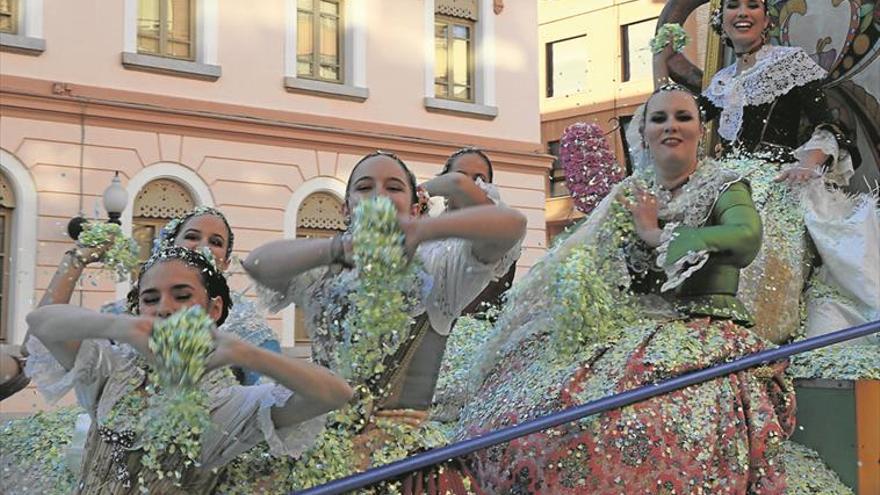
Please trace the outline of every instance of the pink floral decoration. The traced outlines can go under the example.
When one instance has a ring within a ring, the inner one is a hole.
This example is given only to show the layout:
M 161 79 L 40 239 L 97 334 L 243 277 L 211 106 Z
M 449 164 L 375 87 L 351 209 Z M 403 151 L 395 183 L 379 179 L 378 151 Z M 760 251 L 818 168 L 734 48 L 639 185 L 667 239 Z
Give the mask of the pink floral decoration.
M 578 210 L 587 214 L 607 195 L 613 186 L 624 178 L 624 173 L 618 165 L 614 154 L 611 150 L 601 128 L 595 123 L 575 123 L 564 129 L 560 144 L 560 157 L 566 177 L 567 186 Z

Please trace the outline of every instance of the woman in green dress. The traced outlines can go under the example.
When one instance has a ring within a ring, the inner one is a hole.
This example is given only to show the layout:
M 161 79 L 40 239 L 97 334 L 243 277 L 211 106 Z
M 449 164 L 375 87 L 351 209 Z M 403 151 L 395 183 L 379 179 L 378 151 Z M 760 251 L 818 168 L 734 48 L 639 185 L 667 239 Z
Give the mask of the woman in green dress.
M 750 332 L 751 316 L 736 297 L 740 270 L 751 262 L 761 246 L 761 222 L 745 180 L 712 161 L 697 159 L 702 129 L 696 98 L 679 85 L 660 88 L 648 101 L 642 131 L 653 166 L 622 182 L 573 233 L 546 256 L 512 291 L 475 373 L 473 394 L 462 415 L 458 437 L 465 438 L 764 350 L 768 343 Z M 785 493 L 785 474 L 778 460 L 782 442 L 793 430 L 793 394 L 783 374 L 784 362 L 738 373 L 535 434 L 475 454 L 470 465 L 485 491 L 495 493 Z

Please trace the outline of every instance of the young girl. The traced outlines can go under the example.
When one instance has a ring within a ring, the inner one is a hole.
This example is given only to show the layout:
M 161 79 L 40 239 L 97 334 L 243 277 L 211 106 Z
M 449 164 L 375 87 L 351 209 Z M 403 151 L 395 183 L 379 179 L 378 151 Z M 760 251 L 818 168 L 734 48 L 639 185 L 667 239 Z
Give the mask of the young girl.
M 310 478 L 296 480 L 297 489 L 333 479 L 324 473 L 350 474 L 440 443 L 443 437 L 432 423 L 426 421 L 446 341 L 454 320 L 491 280 L 504 274 L 517 255 L 525 229 L 525 218 L 515 210 L 493 205 L 474 206 L 432 218 L 420 217 L 415 178 L 404 163 L 392 154 L 376 152 L 362 158 L 352 171 L 347 187 L 346 210 L 351 213 L 363 199 L 379 196 L 389 198 L 398 212 L 400 228 L 405 235 L 405 247 L 423 267 L 422 286 L 413 288 L 413 293 L 422 295 L 410 314 L 417 321 L 409 328 L 401 328 L 401 343 L 360 383 L 352 383 L 362 390 L 355 405 L 360 414 L 359 419 L 326 431 L 342 446 L 333 450 L 333 460 L 323 459 L 326 469 Z M 339 323 L 350 309 L 347 296 L 357 288 L 358 273 L 350 267 L 351 240 L 344 234 L 331 239 L 277 241 L 255 249 L 243 264 L 250 275 L 271 292 L 271 309 L 277 310 L 293 302 L 305 312 L 315 362 L 339 369 L 339 356 L 356 336 L 344 336 Z M 441 486 L 458 493 L 467 492 L 468 476 L 451 465 L 406 477 L 402 482 L 403 491 L 414 493 L 439 491 Z M 452 186 L 445 194 L 455 194 Z
M 267 351 L 220 332 L 214 332 L 214 350 L 209 362 L 211 368 L 238 366 L 266 374 L 278 383 L 241 387 L 230 374 L 219 370 L 208 373 L 199 385 L 208 393 L 211 425 L 200 437 L 201 454 L 200 466 L 183 470 L 180 486 L 142 470 L 137 419 L 146 406 L 147 368 L 153 360 L 147 344 L 155 321 L 163 319 L 184 308 L 199 305 L 220 326 L 228 316 L 229 290 L 222 275 L 203 255 L 177 246 L 155 254 L 142 268 L 132 301 L 136 316 L 105 315 L 70 305 L 47 305 L 28 314 L 30 356 L 26 371 L 49 400 L 57 399 L 74 388 L 79 404 L 92 415 L 93 425 L 87 442 L 83 472 L 76 487 L 77 493 L 139 493 L 143 488 L 152 493 L 210 493 L 220 473 L 217 469 L 242 452 L 265 440 L 276 454 L 295 454 L 307 447 L 310 438 L 319 433 L 322 419 L 309 420 L 345 403 L 353 393 L 349 385 L 328 370 Z

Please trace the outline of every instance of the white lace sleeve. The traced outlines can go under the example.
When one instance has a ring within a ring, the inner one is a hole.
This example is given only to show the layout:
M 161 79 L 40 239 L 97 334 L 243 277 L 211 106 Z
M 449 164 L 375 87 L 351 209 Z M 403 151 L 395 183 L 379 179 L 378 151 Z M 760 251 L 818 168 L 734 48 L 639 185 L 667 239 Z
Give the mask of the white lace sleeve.
M 831 157 L 832 157 L 832 163 L 829 169 L 825 173 L 825 180 L 833 184 L 841 186 L 847 186 L 851 178 L 854 174 L 852 160 L 848 151 L 840 149 L 837 141 L 833 134 L 828 130 L 817 128 L 813 133 L 810 140 L 794 151 L 794 155 L 799 161 L 803 159 L 809 151 L 818 150 Z
M 427 312 L 433 329 L 440 335 L 448 335 L 453 321 L 460 316 L 462 310 L 492 281 L 504 276 L 512 265 L 519 257 L 521 250 L 520 242 L 507 251 L 503 257 L 496 262 L 486 263 L 479 260 L 473 255 L 471 242 L 460 239 L 449 239 L 425 243 L 419 247 L 418 253 L 428 274 L 433 278 L 433 285 L 426 304 Z
M 267 442 L 271 454 L 278 456 L 290 456 L 297 457 L 314 444 L 324 427 L 326 416 L 322 415 L 294 425 L 282 428 L 276 428 L 271 416 L 272 407 L 283 406 L 295 394 L 281 385 L 267 383 L 253 386 L 236 386 L 217 391 L 212 409 L 212 418 L 213 426 L 203 437 L 202 462 L 209 468 L 223 465 L 262 441 Z
M 272 313 L 276 313 L 293 303 L 298 306 L 304 306 L 309 297 L 310 290 L 315 283 L 321 279 L 326 272 L 327 267 L 318 267 L 300 274 L 292 278 L 285 289 L 281 292 L 257 283 L 256 289 L 260 306 Z
M 65 369 L 38 338 L 30 338 L 26 344 L 30 355 L 27 361 L 25 372 L 34 382 L 39 390 L 50 403 L 54 403 L 73 389 L 80 405 L 94 416 L 106 381 L 114 370 L 115 361 L 112 357 L 112 347 L 109 341 L 88 339 L 81 342 L 73 367 L 69 370 Z
M 677 222 L 672 222 L 665 225 L 661 237 L 661 243 L 656 250 L 657 254 L 656 265 L 664 270 L 668 280 L 661 287 L 661 292 L 665 292 L 677 288 L 694 273 L 703 267 L 709 259 L 709 250 L 690 251 L 685 255 L 671 263 L 667 260 L 668 250 L 670 245 L 676 237 L 675 230 L 679 225 Z
M 501 198 L 500 193 L 496 185 L 492 183 L 485 183 L 482 179 L 478 178 L 476 181 L 476 185 L 486 194 L 487 198 L 491 201 L 496 205 L 502 206 L 506 206 L 506 205 Z

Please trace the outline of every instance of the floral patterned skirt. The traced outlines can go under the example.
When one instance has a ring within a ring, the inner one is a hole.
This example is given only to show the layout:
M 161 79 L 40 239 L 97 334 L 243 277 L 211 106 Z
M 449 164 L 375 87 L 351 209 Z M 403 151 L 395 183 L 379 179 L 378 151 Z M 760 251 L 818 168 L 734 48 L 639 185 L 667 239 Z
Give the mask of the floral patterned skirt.
M 700 493 L 776 494 L 785 492 L 786 480 L 780 457 L 781 445 L 794 428 L 794 393 L 783 375 L 785 362 L 729 375 L 532 435 L 479 452 L 468 459 L 476 477 L 487 493 L 547 494 Z M 525 341 L 496 364 L 472 402 L 463 410 L 458 437 L 464 438 L 506 426 L 724 362 L 765 349 L 765 342 L 732 322 L 700 319 L 644 325 L 627 329 L 616 343 L 586 349 L 575 358 L 562 358 L 546 333 L 539 333 Z
M 447 428 L 435 421 L 427 421 L 417 426 L 395 420 L 374 418 L 359 434 L 353 434 L 349 428 L 331 422 L 314 445 L 299 458 L 278 458 L 268 455 L 265 446 L 261 445 L 238 457 L 227 467 L 215 492 L 219 494 L 283 494 L 312 487 L 408 457 L 422 451 L 445 445 L 448 439 Z M 392 493 L 406 495 L 484 495 L 469 469 L 461 460 L 453 459 L 444 463 L 358 490 L 357 494 L 382 495 Z

